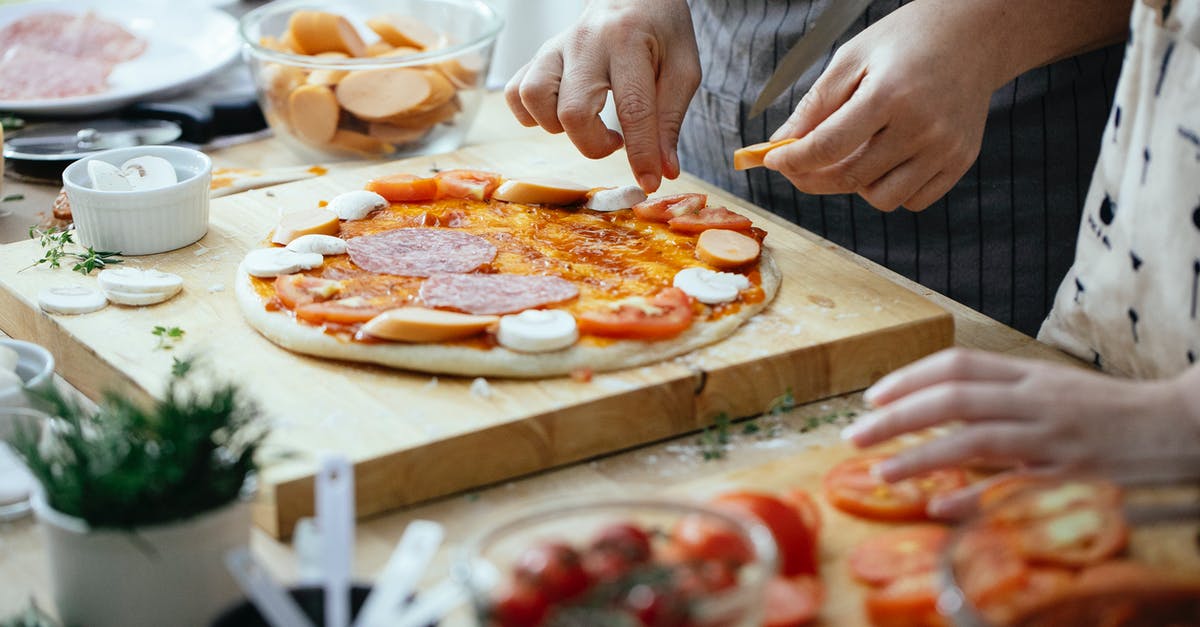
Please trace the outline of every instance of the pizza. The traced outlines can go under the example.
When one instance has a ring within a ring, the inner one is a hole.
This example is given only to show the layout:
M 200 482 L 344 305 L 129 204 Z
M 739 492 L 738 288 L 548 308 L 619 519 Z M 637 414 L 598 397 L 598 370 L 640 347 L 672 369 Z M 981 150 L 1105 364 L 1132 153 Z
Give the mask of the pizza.
M 710 205 L 703 193 L 648 198 L 636 187 L 597 189 L 550 179 L 504 179 L 496 173 L 452 169 L 426 177 L 400 173 L 368 181 L 365 189 L 345 192 L 317 206 L 283 215 L 265 247 L 250 251 L 239 267 L 235 291 L 246 319 L 259 333 L 285 349 L 314 356 L 377 364 L 416 371 L 471 376 L 540 377 L 614 370 L 660 361 L 721 340 L 768 305 L 778 291 L 781 275 L 763 241 L 767 234 L 738 212 Z

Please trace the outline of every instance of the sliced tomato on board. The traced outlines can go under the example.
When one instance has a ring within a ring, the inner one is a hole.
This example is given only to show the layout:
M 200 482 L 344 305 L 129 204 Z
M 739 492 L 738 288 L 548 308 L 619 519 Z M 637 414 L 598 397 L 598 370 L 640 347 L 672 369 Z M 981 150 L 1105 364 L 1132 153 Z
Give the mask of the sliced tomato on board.
M 665 223 L 680 216 L 697 213 L 707 205 L 707 194 L 687 193 L 656 198 L 651 198 L 636 204 L 632 208 L 635 215 L 642 220 Z
M 437 198 L 456 198 L 477 200 L 481 201 L 489 199 L 500 184 L 502 179 L 499 174 L 489 172 L 463 169 L 440 171 L 434 178 L 437 184 Z
M 844 511 L 864 518 L 892 521 L 927 519 L 926 507 L 931 497 L 952 492 L 967 485 L 967 475 L 962 469 L 940 469 L 927 474 L 893 483 L 886 482 L 872 474 L 872 468 L 887 457 L 882 455 L 866 455 L 847 460 L 837 465 L 826 474 L 823 483 L 825 494 L 831 504 Z
M 386 307 L 376 306 L 354 306 L 334 301 L 327 301 L 323 302 L 314 302 L 297 306 L 294 311 L 297 318 L 309 323 L 318 325 L 326 323 L 343 324 L 354 324 L 367 322 L 387 309 Z
M 753 492 L 733 492 L 718 496 L 711 502 L 716 507 L 757 520 L 771 532 L 779 554 L 779 573 L 786 577 L 801 575 L 815 575 L 818 571 L 818 559 L 815 533 L 805 523 L 799 512 L 787 502 L 773 495 Z
M 1008 625 L 1019 615 L 1029 610 L 1060 598 L 1071 589 L 1077 576 L 1070 570 L 1054 568 L 1032 568 L 1025 572 L 1018 585 L 1005 594 L 975 605 L 978 611 L 995 624 Z
M 302 274 L 290 274 L 277 277 L 274 284 L 276 294 L 281 302 L 287 307 L 293 309 L 298 306 L 314 302 L 327 300 L 337 294 L 341 286 L 341 282 Z
M 1003 511 L 996 509 L 992 517 L 1004 516 L 1009 519 L 1026 519 L 1062 511 L 1072 506 L 1095 503 L 1119 507 L 1122 497 L 1120 488 L 1110 482 L 1098 480 L 1072 480 L 1064 481 L 1056 479 L 1018 476 L 1008 478 L 992 484 L 979 495 L 980 508 L 986 511 L 992 510 L 1021 493 L 1020 506 L 1006 506 Z
M 985 527 L 966 530 L 954 544 L 952 557 L 956 579 L 965 596 L 977 605 L 986 605 L 996 599 L 1002 599 L 1021 586 L 1029 570 L 1028 566 L 1020 555 L 1015 538 L 1008 530 Z
M 691 298 L 679 288 L 669 287 L 660 291 L 646 303 L 631 303 L 621 304 L 615 308 L 595 310 L 582 313 L 578 318 L 579 332 L 586 334 L 612 338 L 653 340 L 675 337 L 690 327 L 693 320 Z
M 867 594 L 864 605 L 870 623 L 876 627 L 948 627 L 949 621 L 937 611 L 938 586 L 935 573 L 927 572 L 919 574 L 901 577 L 881 588 L 873 589 Z
M 409 174 L 397 174 L 370 180 L 365 188 L 382 196 L 392 202 L 418 202 L 435 200 L 438 196 L 438 181 L 434 178 L 424 178 Z
M 793 577 L 775 576 L 766 584 L 763 627 L 795 627 L 808 624 L 816 619 L 824 599 L 824 588 L 817 576 L 804 575 Z
M 1102 481 L 1076 481 L 1062 482 L 1030 482 L 1020 486 L 993 486 L 980 501 L 988 503 L 984 516 L 991 524 L 1012 529 L 1019 542 L 1021 554 L 1031 562 L 1071 567 L 1081 567 L 1097 563 L 1118 553 L 1127 544 L 1129 532 L 1121 507 L 1121 494 L 1118 486 Z
M 691 213 L 672 218 L 668 221 L 668 225 L 671 230 L 680 233 L 695 234 L 711 229 L 722 229 L 738 231 L 749 231 L 753 225 L 749 219 L 724 207 L 704 207 L 696 213 Z
M 918 525 L 886 531 L 872 537 L 857 546 L 850 555 L 848 562 L 852 576 L 859 581 L 872 585 L 885 585 L 901 577 L 935 570 L 949 536 L 948 528 L 937 525 Z

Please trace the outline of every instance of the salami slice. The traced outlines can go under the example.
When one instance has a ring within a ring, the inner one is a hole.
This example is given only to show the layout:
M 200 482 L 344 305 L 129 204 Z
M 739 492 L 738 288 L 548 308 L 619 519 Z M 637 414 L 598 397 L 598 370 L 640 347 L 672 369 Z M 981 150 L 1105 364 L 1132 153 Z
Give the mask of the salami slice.
M 427 306 L 449 308 L 473 314 L 506 314 L 565 301 L 577 297 L 580 290 L 572 283 L 559 277 L 536 275 L 531 276 L 504 274 L 438 274 L 427 279 L 420 288 L 420 297 Z
M 497 252 L 495 246 L 483 238 L 457 230 L 424 228 L 401 228 L 382 233 L 353 238 L 346 241 L 350 259 L 356 265 L 371 272 L 404 276 L 425 277 L 441 273 L 463 273 L 472 271 L 493 260 Z

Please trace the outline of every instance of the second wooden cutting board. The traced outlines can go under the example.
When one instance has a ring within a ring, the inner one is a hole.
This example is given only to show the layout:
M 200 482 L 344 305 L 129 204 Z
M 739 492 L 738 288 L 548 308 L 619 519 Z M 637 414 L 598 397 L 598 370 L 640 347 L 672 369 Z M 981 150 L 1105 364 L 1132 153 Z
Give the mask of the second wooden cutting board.
M 737 417 L 760 413 L 785 391 L 801 402 L 862 388 L 884 373 L 952 343 L 952 316 L 923 298 L 870 272 L 827 243 L 690 176 L 666 184 L 661 192 L 707 191 L 712 203 L 741 208 L 770 233 L 767 242 L 784 273 L 780 295 L 764 313 L 718 345 L 656 365 L 596 376 L 589 384 L 561 378 L 533 381 L 497 380 L 478 382 L 305 357 L 274 346 L 245 325 L 232 293 L 234 271 L 246 251 L 261 245 L 281 212 L 313 207 L 343 191 L 361 188 L 371 177 L 396 172 L 426 173 L 433 168 L 470 167 L 497 171 L 507 176 L 555 176 L 597 186 L 628 184 L 630 175 L 622 153 L 601 161 L 587 161 L 560 137 L 543 141 L 474 146 L 451 154 L 383 164 L 213 200 L 210 232 L 200 243 L 171 253 L 128 259 L 131 265 L 178 273 L 185 278 L 185 293 L 163 305 L 141 308 L 110 307 L 94 314 L 71 317 L 48 316 L 36 309 L 37 290 L 51 284 L 94 284 L 95 279 L 64 270 L 22 269 L 40 256 L 36 241 L 0 246 L 0 330 L 47 345 L 58 359 L 60 373 L 91 396 L 111 387 L 144 397 L 163 391 L 173 356 L 198 353 L 222 376 L 242 382 L 271 418 L 273 427 L 266 466 L 261 475 L 256 522 L 276 537 L 288 535 L 298 518 L 312 514 L 312 478 L 318 453 L 333 450 L 347 452 L 355 462 L 359 515 L 365 515 L 703 428 L 721 413 Z M 174 351 L 161 350 L 150 330 L 157 326 L 180 326 L 187 335 Z

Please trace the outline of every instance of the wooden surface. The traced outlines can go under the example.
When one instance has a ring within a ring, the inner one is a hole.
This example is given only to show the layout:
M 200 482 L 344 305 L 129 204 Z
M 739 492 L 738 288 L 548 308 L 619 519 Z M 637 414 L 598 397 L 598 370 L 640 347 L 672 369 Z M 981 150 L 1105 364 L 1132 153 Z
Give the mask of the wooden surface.
M 305 357 L 275 347 L 243 322 L 232 289 L 234 272 L 245 252 L 260 245 L 277 221 L 278 212 L 313 207 L 343 191 L 362 188 L 374 175 L 452 167 L 476 167 L 514 176 L 548 174 L 599 186 L 623 184 L 630 178 L 622 155 L 590 162 L 551 137 L 537 140 L 479 145 L 448 155 L 381 164 L 213 200 L 209 235 L 195 245 L 166 254 L 129 259 L 127 263 L 180 274 L 185 279 L 185 293 L 165 304 L 142 308 L 112 307 L 84 316 L 51 316 L 36 310 L 36 293 L 49 284 L 94 284 L 94 280 L 63 269 L 21 269 L 40 254 L 36 241 L 0 246 L 0 328 L 17 338 L 40 338 L 59 358 L 61 375 L 91 397 L 114 385 L 138 394 L 156 395 L 164 388 L 172 359 L 178 352 L 206 355 L 225 377 L 242 382 L 275 422 L 268 448 L 288 455 L 264 468 L 257 522 L 272 534 L 286 536 L 298 518 L 312 514 L 311 479 L 318 454 L 329 449 L 347 453 L 356 464 L 359 514 L 368 514 L 699 429 L 721 412 L 737 418 L 756 414 L 788 390 L 801 402 L 859 389 L 883 373 L 951 344 L 953 331 L 948 312 L 850 262 L 778 218 L 756 211 L 755 222 L 770 233 L 766 242 L 784 274 L 780 294 L 767 310 L 734 336 L 714 346 L 660 364 L 596 376 L 589 384 L 563 377 L 534 381 L 491 380 L 491 398 L 469 392 L 470 378 L 439 377 Z M 687 175 L 666 185 L 662 192 L 705 191 L 715 204 L 737 206 L 738 200 Z M 176 351 L 160 350 L 150 331 L 155 325 L 178 326 L 188 334 Z
M 778 424 L 772 437 L 746 436 L 737 427 L 722 459 L 706 461 L 694 435 L 685 436 L 423 504 L 397 512 L 360 521 L 356 535 L 355 573 L 367 581 L 381 569 L 406 524 L 413 519 L 434 519 L 446 525 L 448 541 L 426 579 L 429 584 L 446 575 L 455 552 L 465 538 L 511 514 L 565 497 L 659 496 L 667 494 L 702 498 L 723 487 L 742 486 L 770 488 L 813 474 L 813 466 L 825 466 L 851 452 L 837 441 L 837 431 L 863 409 L 857 393 L 801 405 L 763 424 Z M 989 350 L 1010 355 L 1075 363 L 1061 353 L 945 297 L 839 248 L 831 252 L 871 273 L 919 293 L 950 312 L 954 319 L 956 345 Z M 15 611 L 33 598 L 43 607 L 51 607 L 48 565 L 41 538 L 32 519 L 0 524 L 0 617 Z M 821 614 L 823 625 L 861 625 L 856 589 L 844 587 L 834 564 L 825 569 L 831 597 Z M 222 166 L 292 165 L 297 161 L 281 147 L 268 141 L 239 147 L 212 156 Z M 485 106 L 473 136 L 489 139 L 543 136 L 539 132 L 518 127 L 503 108 L 499 94 L 493 94 Z M 295 580 L 296 564 L 290 547 L 257 530 L 254 536 L 254 550 L 281 580 Z M 861 531 L 861 527 L 848 527 L 836 518 L 823 542 L 823 560 L 830 565 Z M 800 236 L 823 247 L 831 244 L 809 234 Z M 470 624 L 461 613 L 445 624 Z M 5 192 L 26 191 L 10 182 Z M 835 414 L 839 418 L 830 425 L 825 420 Z M 814 420 L 820 427 L 808 429 Z

